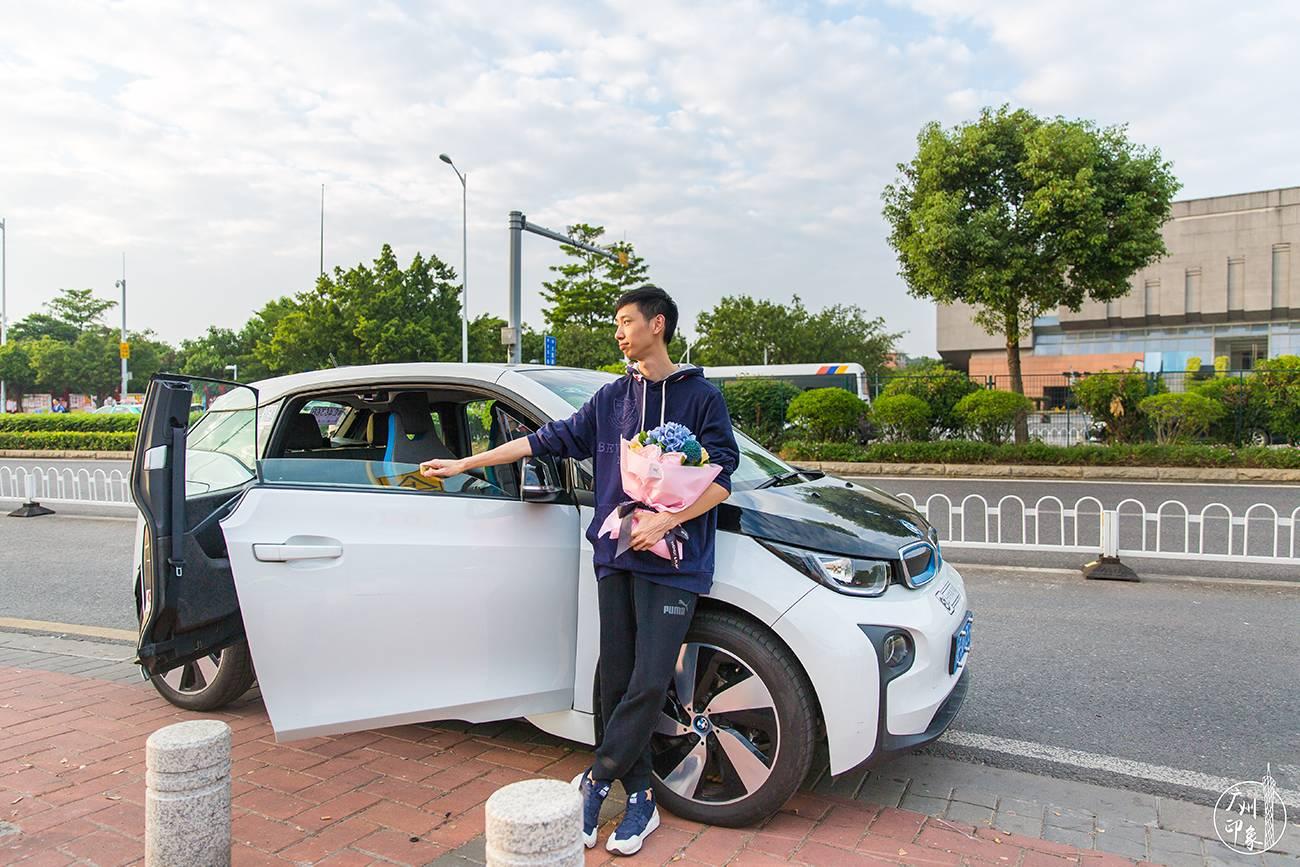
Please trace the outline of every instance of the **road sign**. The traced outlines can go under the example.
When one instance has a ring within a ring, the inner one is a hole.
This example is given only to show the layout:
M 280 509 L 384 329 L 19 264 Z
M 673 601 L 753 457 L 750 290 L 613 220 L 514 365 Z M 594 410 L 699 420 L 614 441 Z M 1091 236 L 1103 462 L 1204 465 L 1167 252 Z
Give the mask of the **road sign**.
M 130 355 L 130 347 L 128 342 L 120 342 L 119 347 L 121 359 L 129 359 Z
M 544 357 L 546 365 L 556 365 L 556 352 L 557 342 L 555 336 L 547 334 L 544 338 Z

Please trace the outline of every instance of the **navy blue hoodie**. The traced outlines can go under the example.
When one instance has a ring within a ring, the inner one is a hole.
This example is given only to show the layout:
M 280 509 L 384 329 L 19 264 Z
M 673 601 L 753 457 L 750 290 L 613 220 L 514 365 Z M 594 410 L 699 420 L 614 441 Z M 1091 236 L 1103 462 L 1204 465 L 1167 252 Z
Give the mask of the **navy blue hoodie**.
M 688 426 L 709 455 L 709 462 L 723 467 L 715 482 L 730 492 L 730 477 L 738 462 L 738 448 L 727 409 L 719 389 L 703 377 L 703 368 L 683 364 L 659 382 L 648 381 L 632 363 L 626 375 L 602 387 L 591 399 L 569 418 L 548 423 L 527 437 L 533 454 L 582 459 L 594 456 L 595 517 L 585 533 L 594 550 L 594 563 L 597 579 L 619 570 L 631 571 L 651 581 L 697 593 L 707 593 L 712 583 L 717 516 L 715 508 L 681 525 L 690 536 L 683 544 L 679 566 L 650 552 L 629 549 L 615 558 L 617 540 L 596 535 L 608 514 L 627 498 L 622 489 L 620 470 L 620 441 L 669 421 Z

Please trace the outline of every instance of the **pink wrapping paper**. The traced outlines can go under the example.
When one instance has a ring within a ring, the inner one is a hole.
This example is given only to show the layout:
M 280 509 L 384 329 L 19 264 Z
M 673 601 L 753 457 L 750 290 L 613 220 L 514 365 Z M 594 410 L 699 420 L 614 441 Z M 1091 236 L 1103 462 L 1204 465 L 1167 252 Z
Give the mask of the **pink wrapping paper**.
M 677 513 L 695 503 L 721 472 L 721 465 L 686 466 L 682 464 L 684 457 L 681 453 L 673 452 L 664 454 L 658 445 L 645 445 L 638 451 L 630 448 L 632 440 L 620 439 L 620 468 L 623 491 L 629 499 L 637 500 L 661 512 L 665 511 Z M 602 525 L 598 535 L 618 539 L 621 521 L 616 509 L 611 511 Z M 662 539 L 651 548 L 651 552 L 665 559 L 672 559 L 666 541 Z M 642 511 L 638 509 L 633 518 L 634 523 L 641 519 Z

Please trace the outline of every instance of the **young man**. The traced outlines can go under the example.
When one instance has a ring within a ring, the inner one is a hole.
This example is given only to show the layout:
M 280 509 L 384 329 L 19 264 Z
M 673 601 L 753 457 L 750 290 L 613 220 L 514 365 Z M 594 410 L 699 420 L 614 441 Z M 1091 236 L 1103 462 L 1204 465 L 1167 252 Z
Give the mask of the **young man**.
M 592 767 L 575 779 L 584 799 L 584 836 L 587 847 L 595 846 L 601 805 L 615 780 L 620 780 L 629 796 L 624 818 L 606 844 L 609 851 L 630 856 L 660 823 L 651 788 L 651 740 L 699 594 L 706 593 L 712 584 L 717 505 L 730 495 L 730 476 L 738 461 L 738 448 L 721 391 L 702 377 L 702 368 L 673 364 L 666 349 L 678 322 L 677 306 L 664 290 L 648 284 L 625 294 L 618 300 L 615 311 L 617 345 L 630 360 L 626 375 L 604 386 L 570 418 L 549 423 L 527 437 L 462 460 L 428 460 L 421 465 L 423 475 L 445 478 L 473 468 L 509 463 L 534 454 L 581 459 L 594 456 L 595 516 L 586 534 L 593 547 L 600 616 L 600 688 L 604 733 Z M 624 500 L 619 466 L 620 440 L 670 421 L 688 426 L 722 472 L 694 505 L 676 514 L 639 511 L 629 550 L 616 557 L 617 540 L 595 536 L 608 514 Z M 679 524 L 687 534 L 678 567 L 648 550 Z

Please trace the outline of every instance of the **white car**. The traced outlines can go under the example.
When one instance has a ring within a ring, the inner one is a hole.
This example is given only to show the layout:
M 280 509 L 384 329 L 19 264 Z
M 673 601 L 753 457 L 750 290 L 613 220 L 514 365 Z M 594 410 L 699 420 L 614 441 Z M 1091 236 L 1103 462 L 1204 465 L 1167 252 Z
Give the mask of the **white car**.
M 211 710 L 240 696 L 256 678 L 277 737 L 287 739 L 442 719 L 476 722 L 524 717 L 544 731 L 588 745 L 599 738 L 596 580 L 584 531 L 594 514 L 590 461 L 536 459 L 440 481 L 419 476 L 419 460 L 481 451 L 570 414 L 615 375 L 567 367 L 413 363 L 331 369 L 271 379 L 225 392 L 189 430 L 190 378 L 161 374 L 150 382 L 134 455 L 132 487 L 140 512 L 135 598 L 141 624 L 138 660 L 161 694 L 180 707 Z M 676 815 L 718 825 L 750 825 L 781 807 L 806 777 L 818 745 L 824 742 L 833 775 L 926 744 L 948 727 L 967 693 L 972 618 L 962 578 L 941 556 L 935 533 L 909 505 L 872 487 L 793 468 L 737 431 L 741 454 L 730 499 L 719 507 L 715 584 L 699 603 L 653 743 L 656 795 Z

